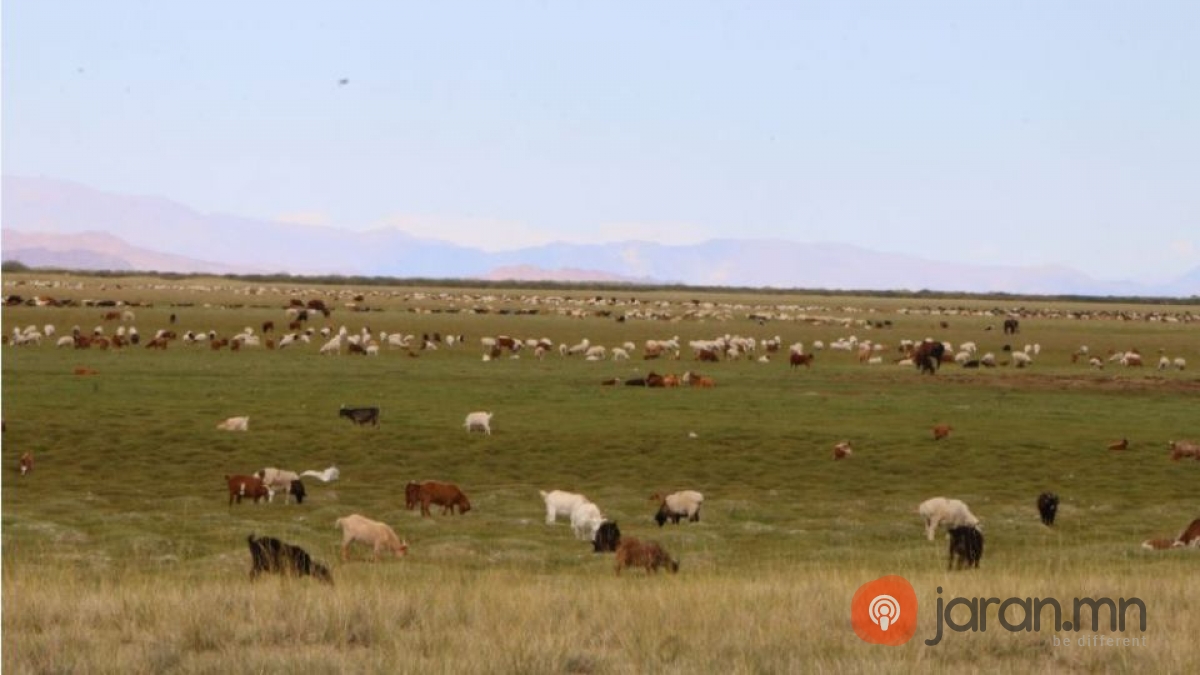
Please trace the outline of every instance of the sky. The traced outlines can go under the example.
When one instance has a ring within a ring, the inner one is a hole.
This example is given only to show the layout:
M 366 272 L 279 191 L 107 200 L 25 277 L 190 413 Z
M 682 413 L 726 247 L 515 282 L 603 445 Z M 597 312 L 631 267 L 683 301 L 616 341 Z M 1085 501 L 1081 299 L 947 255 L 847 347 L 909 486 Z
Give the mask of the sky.
M 165 197 L 201 211 L 362 230 L 386 227 L 496 251 L 549 242 L 652 241 L 682 244 L 729 237 L 844 243 L 941 260 L 1012 265 L 1063 264 L 1105 280 L 1165 281 L 1200 266 L 1200 2 L 861 2 L 847 1 L 475 2 L 30 0 L 3 4 L 0 169 L 6 174 L 71 180 L 108 192 Z

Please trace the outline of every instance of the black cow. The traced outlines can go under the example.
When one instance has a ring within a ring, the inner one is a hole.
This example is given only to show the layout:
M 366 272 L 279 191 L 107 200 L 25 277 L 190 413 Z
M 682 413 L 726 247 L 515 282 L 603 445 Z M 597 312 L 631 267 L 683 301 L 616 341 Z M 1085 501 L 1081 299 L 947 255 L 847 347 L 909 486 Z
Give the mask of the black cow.
M 924 341 L 914 350 L 912 358 L 915 364 L 921 373 L 935 374 L 940 364 L 942 358 L 945 352 L 945 345 L 939 341 Z
M 620 542 L 620 531 L 616 523 L 612 521 L 605 521 L 600 524 L 593 539 L 594 553 L 615 552 Z
M 312 560 L 308 553 L 299 547 L 290 545 L 271 537 L 256 538 L 251 533 L 248 538 L 248 544 L 252 558 L 251 580 L 256 579 L 259 574 L 266 572 L 290 576 L 311 576 L 323 582 L 332 584 L 333 580 L 328 568 Z
M 1003 327 L 1004 334 L 1015 334 L 1019 332 L 1019 320 L 1012 318 L 1004 320 Z
M 339 417 L 345 417 L 360 425 L 364 425 L 369 423 L 378 427 L 379 407 L 357 407 L 349 408 L 343 405 L 339 412 Z
M 962 569 L 964 565 L 978 567 L 983 553 L 984 541 L 983 534 L 976 528 L 972 526 L 959 526 L 949 530 L 950 537 L 948 570 L 953 568 L 956 555 L 958 559 L 958 569 Z
M 1059 498 L 1056 494 L 1048 492 L 1044 492 L 1037 498 L 1037 505 L 1043 524 L 1050 526 L 1054 525 Z

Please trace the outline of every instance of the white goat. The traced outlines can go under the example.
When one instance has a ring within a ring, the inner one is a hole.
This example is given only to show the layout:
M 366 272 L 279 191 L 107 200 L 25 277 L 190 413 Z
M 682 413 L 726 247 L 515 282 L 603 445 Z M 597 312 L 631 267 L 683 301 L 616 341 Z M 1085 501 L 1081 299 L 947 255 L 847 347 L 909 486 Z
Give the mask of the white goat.
M 554 490 L 550 492 L 539 491 L 546 508 L 546 524 L 553 524 L 559 515 L 569 519 L 576 508 L 583 504 L 590 503 L 585 495 L 558 490 Z

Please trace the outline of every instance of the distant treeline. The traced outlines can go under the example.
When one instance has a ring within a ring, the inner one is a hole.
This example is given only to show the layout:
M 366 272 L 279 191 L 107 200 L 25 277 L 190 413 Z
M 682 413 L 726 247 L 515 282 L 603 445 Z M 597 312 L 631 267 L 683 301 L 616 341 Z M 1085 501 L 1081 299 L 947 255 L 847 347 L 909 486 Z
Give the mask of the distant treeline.
M 377 276 L 315 275 L 295 275 L 283 272 L 268 274 L 220 274 L 143 271 L 77 270 L 44 267 L 32 268 L 18 261 L 11 260 L 0 263 L 0 273 L 32 272 L 112 279 L 150 277 L 175 281 L 200 278 L 214 278 L 258 284 L 303 284 L 345 286 L 432 287 L 509 290 L 522 289 L 553 291 L 589 291 L 613 293 L 656 292 L 677 294 L 696 293 L 776 295 L 801 295 L 823 297 L 842 297 L 909 298 L 932 300 L 972 299 L 1010 302 L 1029 301 L 1052 301 L 1086 303 L 1123 303 L 1173 305 L 1200 305 L 1200 296 L 1182 297 L 1126 296 L 1046 295 L 936 291 L 925 289 L 915 291 L 907 290 L 830 289 L 718 286 L 703 286 L 665 283 L 528 281 Z

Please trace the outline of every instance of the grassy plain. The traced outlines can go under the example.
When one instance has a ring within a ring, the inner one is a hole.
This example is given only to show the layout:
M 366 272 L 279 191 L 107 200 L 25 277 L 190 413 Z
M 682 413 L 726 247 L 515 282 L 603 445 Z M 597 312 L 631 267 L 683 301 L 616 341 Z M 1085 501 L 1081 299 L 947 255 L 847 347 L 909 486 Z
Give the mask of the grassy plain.
M 1200 322 L 1147 321 L 1145 312 L 1200 315 L 1197 306 L 695 293 L 684 291 L 536 291 L 327 287 L 206 280 L 108 279 L 8 274 L 4 293 L 137 302 L 135 323 L 145 337 L 177 315 L 176 329 L 231 333 L 271 318 L 282 329 L 286 299 L 321 297 L 337 308 L 325 325 L 387 332 L 465 334 L 466 345 L 417 354 L 383 348 L 380 357 L 317 356 L 318 341 L 295 349 L 219 351 L 173 343 L 165 353 L 139 348 L 102 352 L 38 346 L 3 347 L 3 667 L 6 672 L 627 672 L 874 672 L 881 668 L 943 672 L 1197 672 L 1197 551 L 1144 553 L 1142 539 L 1172 536 L 1200 513 L 1195 485 L 1200 462 L 1169 462 L 1166 441 L 1200 436 Z M 810 344 L 853 335 L 894 347 L 902 339 L 972 340 L 1003 358 L 1002 344 L 1042 346 L 1032 369 L 966 370 L 949 365 L 933 378 L 893 365 L 860 365 L 852 353 L 822 351 L 811 370 L 792 371 L 783 359 L 696 364 L 685 350 L 681 361 L 590 362 L 557 356 L 480 361 L 479 337 L 500 334 L 611 346 L 678 335 L 683 341 L 736 334 Z M 938 586 L 946 597 L 1140 597 L 1148 607 L 1147 647 L 1055 647 L 1056 631 L 954 633 L 930 648 Z M 679 576 L 613 575 L 612 556 L 595 555 L 561 523 L 547 527 L 538 489 L 584 491 L 628 535 L 659 539 L 682 563 Z M 857 586 L 889 573 L 911 580 L 923 609 L 916 639 L 898 649 L 866 645 L 849 630 L 848 605 Z M 986 551 L 979 571 L 945 572 L 945 542 L 926 542 L 915 506 L 936 494 L 964 499 L 985 524 Z M 308 479 L 308 503 L 228 506 L 222 476 L 276 465 L 298 471 L 338 465 L 343 479 L 326 485 Z M 300 580 L 247 581 L 249 532 L 276 536 L 301 546 L 334 569 L 333 589 Z M 335 519 L 354 511 L 389 523 L 410 542 L 403 561 L 338 561 Z M 475 506 L 466 516 L 426 518 L 403 508 L 403 485 L 427 477 L 457 482 Z M 18 308 L 3 309 L 4 333 L 28 324 L 91 328 L 102 323 L 100 307 Z M 702 523 L 656 528 L 649 493 L 688 488 L 705 492 Z M 697 370 L 717 380 L 712 390 L 600 387 L 603 378 L 651 371 Z M 1094 353 L 1137 347 L 1148 357 L 1146 368 L 1093 370 L 1069 357 L 1083 343 Z M 1091 320 L 1027 316 L 1017 337 L 1000 333 L 1003 312 L 1017 309 L 1104 312 Z M 380 428 L 358 428 L 336 415 L 340 404 L 381 406 Z M 1057 526 L 1041 526 L 1033 500 L 1046 489 L 1063 497 Z M 461 420 L 471 410 L 493 410 L 494 436 L 466 435 Z M 232 415 L 250 415 L 249 433 L 217 432 L 215 423 Z M 1159 351 L 1189 360 L 1184 372 L 1153 369 Z M 37 457 L 35 473 L 19 479 L 13 467 L 26 449 Z M 847 461 L 831 461 L 832 444 L 845 439 L 856 449 Z M 953 424 L 953 436 L 935 444 L 928 430 L 935 423 Z M 632 310 L 660 313 L 663 318 L 614 320 Z M 360 292 L 367 312 L 351 312 L 343 305 Z M 598 297 L 619 299 L 617 305 L 562 301 Z M 1105 448 L 1123 436 L 1132 444 L 1123 454 Z M 766 311 L 789 316 L 761 322 L 746 317 Z M 74 376 L 76 365 L 95 369 L 95 376 Z M 984 316 L 945 309 L 993 310 Z

